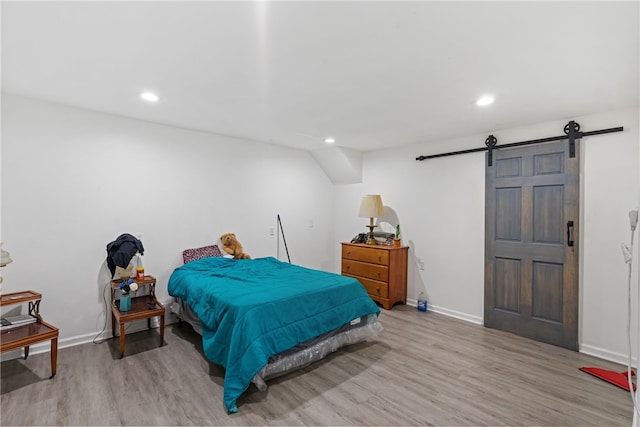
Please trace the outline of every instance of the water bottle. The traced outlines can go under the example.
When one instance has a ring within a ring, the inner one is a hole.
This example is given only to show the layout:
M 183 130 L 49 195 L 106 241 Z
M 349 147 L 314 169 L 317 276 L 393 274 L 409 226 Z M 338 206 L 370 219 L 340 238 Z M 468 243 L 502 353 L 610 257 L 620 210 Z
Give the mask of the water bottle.
M 427 310 L 428 303 L 427 302 L 426 296 L 424 292 L 420 292 L 420 293 L 417 300 L 417 309 L 420 311 L 426 312 Z
M 131 310 L 131 296 L 128 294 L 122 294 L 120 300 L 119 304 L 119 308 L 121 312 L 126 312 Z

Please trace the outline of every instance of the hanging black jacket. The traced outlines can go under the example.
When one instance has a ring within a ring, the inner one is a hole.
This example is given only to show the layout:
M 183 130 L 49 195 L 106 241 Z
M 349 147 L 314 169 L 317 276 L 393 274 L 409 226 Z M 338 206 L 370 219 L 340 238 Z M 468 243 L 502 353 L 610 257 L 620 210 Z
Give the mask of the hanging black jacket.
M 123 268 L 126 268 L 129 264 L 134 255 L 138 252 L 142 255 L 144 254 L 144 249 L 141 241 L 135 237 L 129 234 L 122 234 L 114 241 L 109 243 L 106 248 L 107 252 L 107 262 L 112 278 L 115 273 L 116 266 Z

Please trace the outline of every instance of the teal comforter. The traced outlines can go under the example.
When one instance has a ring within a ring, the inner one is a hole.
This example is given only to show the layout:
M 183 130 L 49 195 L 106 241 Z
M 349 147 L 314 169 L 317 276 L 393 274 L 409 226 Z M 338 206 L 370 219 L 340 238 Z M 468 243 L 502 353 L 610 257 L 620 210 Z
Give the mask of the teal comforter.
M 310 339 L 337 328 L 354 319 L 372 313 L 379 314 L 379 309 L 357 280 L 336 274 L 302 267 L 282 262 L 271 257 L 245 260 L 215 257 L 202 259 L 188 263 L 176 269 L 170 277 L 168 289 L 170 295 L 184 299 L 202 321 L 202 338 L 205 355 L 212 362 L 225 367 L 224 388 L 224 404 L 229 413 L 237 412 L 236 400 L 249 386 L 253 378 L 272 356 Z

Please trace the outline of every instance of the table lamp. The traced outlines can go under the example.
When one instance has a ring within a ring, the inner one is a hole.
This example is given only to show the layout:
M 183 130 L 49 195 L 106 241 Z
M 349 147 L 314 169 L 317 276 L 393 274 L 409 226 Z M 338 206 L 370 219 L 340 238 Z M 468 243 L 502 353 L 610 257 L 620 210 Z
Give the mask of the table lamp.
M 365 195 L 362 199 L 359 211 L 359 217 L 365 218 L 370 217 L 370 224 L 366 226 L 370 229 L 366 244 L 371 245 L 375 245 L 378 243 L 375 239 L 373 230 L 376 226 L 374 223 L 374 218 L 382 216 L 384 208 L 381 199 L 381 195 Z
M 12 260 L 9 252 L 2 249 L 3 242 L 0 242 L 0 268 L 5 266 L 12 262 Z M 2 277 L 0 274 L 0 285 L 2 282 Z

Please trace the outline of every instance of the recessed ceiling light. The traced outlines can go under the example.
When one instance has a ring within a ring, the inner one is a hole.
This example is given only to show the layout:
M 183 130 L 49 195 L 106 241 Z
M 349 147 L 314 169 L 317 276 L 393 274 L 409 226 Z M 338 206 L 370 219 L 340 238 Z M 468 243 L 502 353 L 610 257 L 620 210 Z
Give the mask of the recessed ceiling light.
M 151 92 L 144 92 L 140 94 L 140 97 L 144 100 L 150 102 L 157 102 L 159 99 L 159 97 L 155 94 Z
M 493 96 L 489 95 L 483 95 L 483 96 L 479 98 L 476 102 L 476 105 L 481 106 L 486 106 L 492 104 L 495 100 L 495 98 Z
M 328 137 L 324 139 L 324 142 L 328 144 L 332 144 L 335 143 L 335 139 L 331 137 Z

